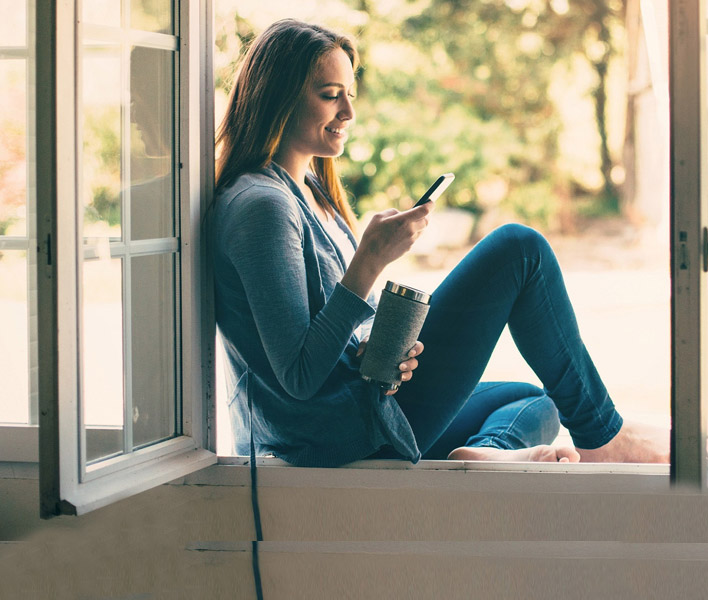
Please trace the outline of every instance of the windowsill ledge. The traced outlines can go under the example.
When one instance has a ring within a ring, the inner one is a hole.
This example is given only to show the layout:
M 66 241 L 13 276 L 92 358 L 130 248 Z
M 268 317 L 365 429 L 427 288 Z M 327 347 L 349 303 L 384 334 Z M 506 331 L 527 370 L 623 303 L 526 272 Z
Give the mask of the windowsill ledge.
M 337 468 L 298 468 L 277 458 L 263 457 L 257 459 L 259 487 L 375 488 L 386 489 L 406 488 L 421 489 L 463 489 L 471 491 L 517 491 L 547 493 L 643 493 L 656 494 L 675 493 L 669 482 L 669 465 L 658 464 L 530 463 L 503 463 L 464 461 L 421 461 L 415 465 L 407 461 L 385 460 L 369 460 L 359 461 Z M 223 457 L 215 465 L 172 482 L 178 485 L 250 486 L 250 466 L 248 457 L 235 456 Z

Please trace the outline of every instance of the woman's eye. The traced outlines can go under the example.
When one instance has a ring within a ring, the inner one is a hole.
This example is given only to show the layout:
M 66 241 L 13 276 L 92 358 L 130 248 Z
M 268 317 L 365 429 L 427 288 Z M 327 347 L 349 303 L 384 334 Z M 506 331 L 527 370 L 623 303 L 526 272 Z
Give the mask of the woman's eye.
M 330 95 L 324 94 L 321 97 L 326 100 L 330 101 L 334 101 L 338 100 L 342 97 L 341 94 L 334 95 Z M 354 100 L 356 96 L 357 95 L 353 94 L 348 93 L 347 95 L 349 99 Z

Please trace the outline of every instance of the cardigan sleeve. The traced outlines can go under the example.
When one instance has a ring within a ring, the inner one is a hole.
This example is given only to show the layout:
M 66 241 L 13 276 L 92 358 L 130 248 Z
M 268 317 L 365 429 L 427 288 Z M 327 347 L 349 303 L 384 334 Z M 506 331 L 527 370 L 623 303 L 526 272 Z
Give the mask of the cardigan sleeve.
M 264 351 L 277 380 L 287 393 L 296 399 L 307 400 L 318 391 L 337 363 L 355 329 L 374 313 L 374 308 L 338 282 L 322 308 L 312 317 L 309 304 L 307 274 L 304 254 L 305 235 L 299 208 L 285 192 L 265 186 L 254 185 L 232 200 L 225 214 L 220 245 L 239 277 Z

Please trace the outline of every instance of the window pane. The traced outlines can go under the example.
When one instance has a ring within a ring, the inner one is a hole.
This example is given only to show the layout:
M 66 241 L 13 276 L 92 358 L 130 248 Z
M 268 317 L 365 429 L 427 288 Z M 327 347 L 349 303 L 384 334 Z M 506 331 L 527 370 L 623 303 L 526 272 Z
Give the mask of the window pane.
M 132 399 L 133 442 L 135 447 L 175 435 L 175 364 L 176 360 L 175 339 L 175 273 L 174 254 L 158 254 L 132 258 L 131 265 L 132 374 L 133 378 Z
M 86 455 L 88 460 L 111 455 L 123 451 L 124 403 L 123 357 L 122 259 L 111 259 L 108 239 L 85 241 L 85 254 L 87 259 L 83 261 L 83 322 L 82 339 L 83 417 L 86 430 Z
M 130 77 L 131 87 L 131 238 L 135 240 L 140 239 L 174 237 L 174 175 L 173 170 L 174 138 L 173 130 L 174 94 L 173 53 L 169 51 L 134 46 L 131 53 Z
M 110 457 L 175 435 L 176 382 L 175 283 L 175 256 L 164 252 L 164 240 L 175 236 L 174 153 L 175 90 L 174 51 L 126 46 L 127 36 L 119 43 L 102 40 L 100 31 L 92 31 L 82 48 L 82 177 L 84 261 L 82 377 L 84 384 L 85 457 L 88 461 Z M 141 3 L 135 5 L 151 18 L 162 15 L 159 3 Z M 138 246 L 131 241 L 155 240 Z
M 0 406 L 0 423 L 29 423 L 28 322 L 27 281 L 27 255 L 26 251 L 8 250 L 0 250 L 0 333 L 0 380 L 2 387 Z
M 26 120 L 27 116 L 26 67 L 26 60 L 22 59 L 0 60 L 0 88 L 2 95 L 0 108 L 0 235 L 21 236 L 27 235 L 26 219 L 27 193 L 27 135 Z
M 131 0 L 131 28 L 169 34 L 173 34 L 172 4 L 172 0 Z
M 121 122 L 121 75 L 120 50 L 118 46 L 85 47 L 83 59 L 83 158 L 82 162 L 83 174 L 82 191 L 84 203 L 84 236 L 121 238 L 121 167 L 122 163 Z
M 22 47 L 27 45 L 26 38 L 27 33 L 26 29 L 27 25 L 27 4 L 25 0 L 0 0 L 0 15 L 2 15 L 2 19 L 0 19 L 0 46 L 18 46 Z
M 121 0 L 87 0 L 82 3 L 82 11 L 83 21 L 87 23 L 111 26 L 120 26 L 121 22 Z

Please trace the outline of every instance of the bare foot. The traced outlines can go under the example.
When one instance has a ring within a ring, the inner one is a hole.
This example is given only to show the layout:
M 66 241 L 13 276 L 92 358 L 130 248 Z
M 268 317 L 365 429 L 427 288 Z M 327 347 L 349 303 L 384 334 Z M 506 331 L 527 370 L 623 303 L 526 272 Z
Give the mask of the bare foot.
M 485 461 L 524 462 L 579 462 L 580 456 L 575 449 L 567 447 L 555 447 L 547 445 L 539 445 L 534 447 L 511 450 L 506 450 L 489 447 L 460 447 L 452 451 L 448 456 L 448 460 Z
M 669 434 L 668 430 L 653 426 L 636 423 L 630 423 L 625 421 L 617 435 L 606 444 L 596 449 L 585 449 L 577 448 L 582 462 L 646 463 L 668 463 L 670 458 L 669 447 Z

